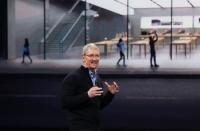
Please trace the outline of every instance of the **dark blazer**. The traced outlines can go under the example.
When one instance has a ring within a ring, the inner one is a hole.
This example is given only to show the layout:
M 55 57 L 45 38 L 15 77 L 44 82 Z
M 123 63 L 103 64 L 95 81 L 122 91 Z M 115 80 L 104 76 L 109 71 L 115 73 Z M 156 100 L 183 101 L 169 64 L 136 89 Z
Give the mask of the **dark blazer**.
M 89 130 L 96 131 L 98 130 L 100 126 L 99 117 L 99 110 L 103 108 L 107 105 L 112 101 L 114 95 L 113 95 L 109 92 L 103 93 L 105 94 L 99 97 L 91 98 L 90 99 L 87 93 L 89 89 L 93 86 L 91 79 L 89 75 L 89 70 L 83 66 L 80 67 L 80 68 L 66 76 L 63 82 L 63 86 L 61 92 L 61 100 L 62 108 L 68 112 L 69 125 L 70 131 Z M 98 86 L 103 88 L 103 85 L 101 80 L 98 76 L 97 79 L 97 84 Z

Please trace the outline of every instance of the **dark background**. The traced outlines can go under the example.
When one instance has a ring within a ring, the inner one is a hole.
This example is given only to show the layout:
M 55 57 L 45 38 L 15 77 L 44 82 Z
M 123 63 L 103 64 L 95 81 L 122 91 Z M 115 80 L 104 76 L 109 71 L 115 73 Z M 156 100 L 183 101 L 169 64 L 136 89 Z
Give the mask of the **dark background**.
M 120 91 L 110 105 L 101 112 L 102 130 L 141 131 L 153 131 L 157 130 L 161 131 L 170 130 L 200 130 L 199 122 L 200 120 L 200 89 L 199 87 L 200 81 L 199 75 L 192 79 L 188 79 L 188 76 L 178 76 L 174 77 L 168 76 L 148 76 L 144 77 L 136 76 L 128 78 L 129 77 L 124 78 L 120 77 L 110 78 L 111 76 L 102 75 L 103 79 L 109 82 L 116 80 L 120 86 Z M 0 100 L 1 105 L 0 112 L 0 129 L 9 130 L 7 129 L 36 130 L 63 130 L 67 129 L 66 113 L 61 108 L 59 98 L 59 89 L 60 91 L 62 81 L 65 75 L 61 74 L 0 74 L 0 81 L 1 85 Z
M 7 47 L 8 49 L 7 44 L 8 41 L 7 36 L 7 0 L 4 0 L 0 1 L 0 18 L 1 16 L 0 25 L 0 60 L 5 59 L 7 59 L 8 55 L 7 57 L 7 49 L 8 51 Z

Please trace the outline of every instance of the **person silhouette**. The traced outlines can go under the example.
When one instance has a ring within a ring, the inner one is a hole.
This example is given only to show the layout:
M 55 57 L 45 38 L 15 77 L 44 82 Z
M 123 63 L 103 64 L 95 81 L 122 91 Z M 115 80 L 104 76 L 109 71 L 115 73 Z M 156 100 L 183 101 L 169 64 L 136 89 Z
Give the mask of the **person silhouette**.
M 120 57 L 117 62 L 118 67 L 119 66 L 119 62 L 123 59 L 123 66 L 126 66 L 125 61 L 125 56 L 124 52 L 125 48 L 125 44 L 122 39 L 123 38 L 120 38 L 118 44 L 117 42 L 117 47 L 119 51 L 120 55 Z
M 154 60 L 154 65 L 155 67 L 159 67 L 159 66 L 156 61 L 156 55 L 155 44 L 158 39 L 158 35 L 157 35 L 156 31 L 149 33 L 149 38 L 150 52 L 150 66 L 153 67 L 152 61 Z
M 23 56 L 22 63 L 25 63 L 24 59 L 25 61 L 25 57 L 29 57 L 27 58 L 31 61 L 29 62 L 32 63 L 32 60 L 30 56 L 29 42 L 28 38 L 25 38 L 24 46 L 23 51 Z

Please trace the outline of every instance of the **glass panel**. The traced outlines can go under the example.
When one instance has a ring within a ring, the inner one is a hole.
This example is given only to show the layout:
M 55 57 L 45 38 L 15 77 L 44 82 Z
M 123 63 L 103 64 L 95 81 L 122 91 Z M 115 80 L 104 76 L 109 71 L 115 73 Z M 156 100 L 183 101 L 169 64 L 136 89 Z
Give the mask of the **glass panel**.
M 125 15 L 127 14 L 126 8 L 127 7 L 123 5 L 126 4 L 126 0 L 121 1 L 119 0 L 87 0 L 87 2 L 91 4 L 102 8 L 116 13 L 118 14 Z M 82 0 L 84 1 L 86 0 Z
M 79 46 L 84 44 L 84 15 L 83 11 L 85 7 L 84 3 L 77 0 L 76 1 L 72 0 L 62 1 L 64 0 L 49 0 L 49 6 L 47 3 L 46 8 L 46 32 L 47 30 L 46 39 L 46 47 L 47 57 L 50 59 L 58 58 L 60 59 L 65 58 L 63 59 L 76 57 L 76 56 L 81 53 L 75 53 L 75 47 Z
M 149 0 L 129 0 L 129 5 L 134 8 L 159 8 L 159 6 Z M 120 0 L 122 1 L 124 0 Z
M 199 0 L 189 0 L 187 1 L 192 2 L 190 3 L 194 5 L 194 7 L 200 7 L 200 3 Z
M 198 19 L 199 13 L 199 9 L 197 8 L 193 8 L 193 4 L 188 1 L 173 0 L 173 20 L 172 24 L 173 28 L 173 42 L 172 40 L 173 47 L 173 51 L 172 52 L 174 55 L 173 59 L 177 61 L 178 60 L 184 63 L 184 66 L 182 67 L 180 66 L 179 68 L 185 68 L 190 66 L 190 65 L 186 63 L 193 63 L 192 57 L 193 58 L 198 55 L 197 50 L 198 50 L 197 46 L 198 34 L 198 23 L 199 23 Z M 181 5 L 185 5 L 186 2 L 189 6 L 185 6 L 181 8 L 176 8 L 177 3 L 178 4 Z
M 189 3 L 188 4 L 187 0 L 173 0 L 173 7 L 191 7 Z
M 157 32 L 158 36 L 158 40 L 155 44 L 157 63 L 162 65 L 162 67 L 168 67 L 170 61 L 183 60 L 183 63 L 186 62 L 192 63 L 191 57 L 198 56 L 198 39 L 200 36 L 200 3 L 195 0 L 172 0 L 173 7 L 171 11 L 171 0 L 87 0 L 77 1 L 71 0 L 45 0 L 45 2 L 40 0 L 16 0 L 15 7 L 16 41 L 16 45 L 15 49 L 17 57 L 21 59 L 23 50 L 23 45 L 26 37 L 29 40 L 31 57 L 35 58 L 44 59 L 44 56 L 49 59 L 81 58 L 82 47 L 88 43 L 96 43 L 100 48 L 105 63 L 109 61 L 112 65 L 116 65 L 119 55 L 117 44 L 120 38 L 122 38 L 126 44 L 125 49 L 125 55 L 128 60 L 126 61 L 130 66 L 133 60 L 133 64 L 139 67 L 149 67 L 150 63 L 148 59 L 152 56 L 149 44 L 149 33 Z M 183 40 L 188 41 L 188 43 L 175 43 L 178 41 Z M 46 32 L 45 41 L 46 43 L 44 47 L 44 33 Z
M 199 0 L 173 0 L 173 7 L 191 7 L 191 3 L 194 7 L 200 7 L 200 3 Z M 155 2 L 166 8 L 170 8 L 171 6 L 171 0 L 154 0 Z
M 133 41 L 129 44 L 131 44 L 130 49 L 130 53 L 132 57 L 129 59 L 133 60 L 134 64 L 138 67 L 148 68 L 150 66 L 154 66 L 157 64 L 161 64 L 163 68 L 164 67 L 168 66 L 164 64 L 167 62 L 166 61 L 170 62 L 170 57 L 169 52 L 171 40 L 170 41 L 171 35 L 171 9 L 169 8 L 164 8 L 162 7 L 172 5 L 168 2 L 162 4 L 154 0 L 155 1 L 150 1 L 152 4 L 157 6 L 157 8 L 139 8 L 135 9 L 134 13 L 135 14 L 130 16 L 133 31 Z M 137 7 L 135 5 L 139 6 L 143 6 L 143 3 L 147 2 L 145 0 L 140 0 L 140 5 L 136 5 L 139 3 L 137 2 L 133 3 L 129 6 L 133 7 Z M 153 39 L 156 40 L 156 38 L 155 31 L 158 37 L 156 42 L 151 42 L 149 41 Z M 152 39 L 149 38 L 151 35 Z
M 188 0 L 173 0 L 173 7 L 190 7 L 190 4 L 186 1 Z M 166 8 L 170 8 L 171 6 L 171 0 L 154 0 L 155 2 Z
M 25 38 L 27 38 L 29 42 L 30 53 L 32 58 L 33 59 L 38 58 L 38 57 L 42 52 L 43 47 L 41 43 L 42 37 L 43 39 L 44 15 L 43 6 L 43 2 L 39 0 L 16 0 L 15 7 L 16 12 L 15 15 L 16 33 L 16 55 L 21 59 L 22 59 L 23 49 L 25 41 Z M 25 62 L 29 60 L 27 59 L 25 59 Z
M 160 5 L 165 8 L 171 8 L 171 0 L 153 0 Z
M 108 9 L 104 9 L 107 8 L 103 5 L 95 4 L 95 5 L 91 3 L 87 3 L 87 28 L 86 26 L 87 32 L 87 43 L 95 43 L 100 48 L 102 61 L 100 62 L 103 64 L 110 64 L 111 66 L 115 66 L 119 57 L 119 53 L 117 48 L 117 44 L 120 38 L 124 38 L 123 39 L 126 44 L 127 40 L 126 38 L 127 34 L 127 6 L 120 3 L 116 2 L 109 4 L 110 9 L 112 6 L 118 8 L 118 10 L 124 9 L 123 10 L 125 11 L 119 13 L 119 12 Z M 120 63 L 121 65 L 126 64 L 122 62 L 123 60 Z M 126 55 L 126 50 L 124 50 L 124 54 Z M 106 60 L 110 60 L 109 62 Z

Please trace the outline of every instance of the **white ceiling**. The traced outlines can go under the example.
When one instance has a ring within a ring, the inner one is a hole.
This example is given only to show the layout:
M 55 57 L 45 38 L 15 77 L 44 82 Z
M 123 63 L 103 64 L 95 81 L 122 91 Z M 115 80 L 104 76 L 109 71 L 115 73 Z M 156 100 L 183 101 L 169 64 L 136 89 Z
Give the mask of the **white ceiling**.
M 123 15 L 127 15 L 127 6 L 114 1 L 115 0 L 81 0 L 83 1 L 87 1 L 89 3 L 105 9 L 108 10 L 109 10 L 118 14 Z M 129 14 L 133 14 L 134 12 L 133 8 L 132 10 L 131 8 L 129 11 Z
M 91 4 L 95 5 L 108 10 L 112 11 L 121 15 L 126 15 L 127 13 L 127 0 L 83 0 L 81 1 L 86 1 Z M 171 0 L 129 0 L 129 4 L 130 8 L 129 9 L 129 13 L 130 15 L 134 14 L 134 8 L 162 8 L 160 7 L 166 8 L 170 8 L 171 6 Z M 194 7 L 200 7 L 200 0 L 172 0 L 173 7 L 187 7 L 192 8 L 188 1 L 190 1 Z
M 157 4 L 159 4 L 160 5 L 165 8 L 170 8 L 171 6 L 171 0 L 151 0 L 153 1 L 149 0 L 129 0 L 129 5 L 134 8 L 160 8 Z M 190 1 L 195 7 L 200 7 L 200 0 L 172 0 L 173 7 L 191 7 L 191 5 L 186 1 Z M 118 1 L 123 3 L 127 3 L 127 0 L 115 0 L 113 1 Z M 111 1 L 113 0 L 109 0 L 107 1 Z M 154 3 L 158 3 L 156 4 Z

